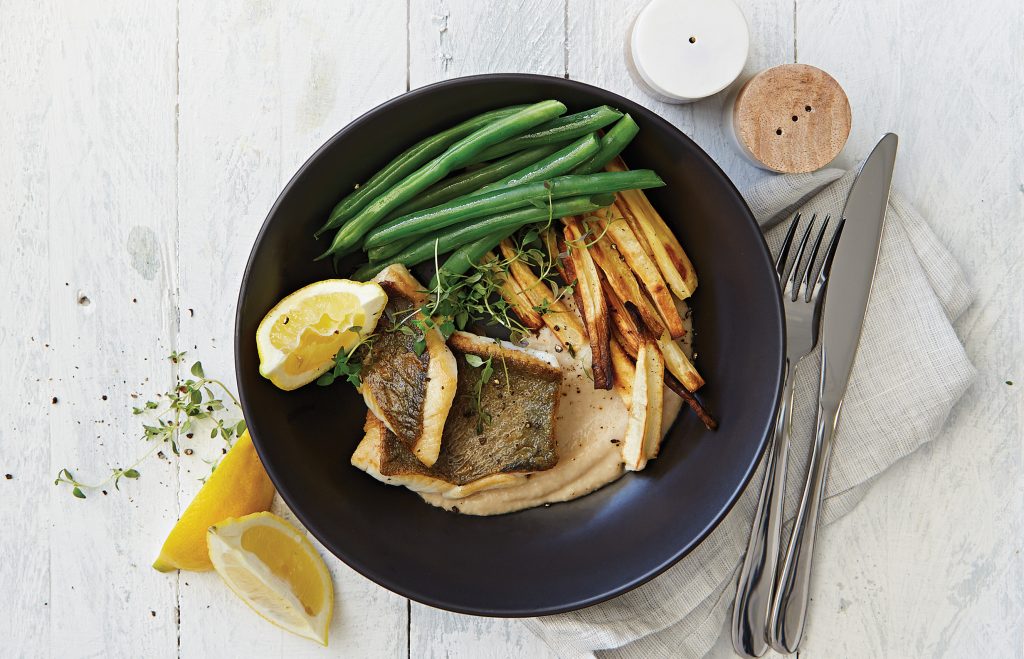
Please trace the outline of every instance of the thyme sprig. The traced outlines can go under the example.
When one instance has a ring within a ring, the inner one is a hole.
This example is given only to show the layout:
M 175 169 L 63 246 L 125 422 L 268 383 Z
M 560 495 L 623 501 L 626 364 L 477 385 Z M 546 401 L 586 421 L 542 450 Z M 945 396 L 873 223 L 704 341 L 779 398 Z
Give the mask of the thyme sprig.
M 106 479 L 92 484 L 78 480 L 69 468 L 61 468 L 53 484 L 70 486 L 72 495 L 82 499 L 87 498 L 86 491 L 100 489 L 111 484 L 118 490 L 121 478 L 138 479 L 141 475 L 137 467 L 147 459 L 161 446 L 169 445 L 175 457 L 181 454 L 182 436 L 190 440 L 201 427 L 210 426 L 210 438 L 220 437 L 230 449 L 235 439 L 247 429 L 243 419 L 226 419 L 225 395 L 238 410 L 241 405 L 232 391 L 221 380 L 206 376 L 201 361 L 195 361 L 190 368 L 191 377 L 186 379 L 176 378 L 173 386 L 142 405 L 131 408 L 134 415 L 147 415 L 150 420 L 142 424 L 142 437 L 151 447 L 130 466 L 113 468 Z M 167 358 L 174 364 L 182 363 L 186 353 L 174 351 Z M 216 463 L 212 463 L 211 472 L 216 468 Z M 189 455 L 192 449 L 185 449 Z
M 486 358 L 486 360 L 475 354 L 465 354 L 465 361 L 472 367 L 481 369 L 480 376 L 473 386 L 473 409 L 477 417 L 477 423 L 476 430 L 478 434 L 483 433 L 484 425 L 491 422 L 491 415 L 483 408 L 482 399 L 483 387 L 491 377 L 494 371 L 493 366 L 493 357 Z
M 363 337 L 348 351 L 340 350 L 334 357 L 334 367 L 319 377 L 315 382 L 320 386 L 330 386 L 337 378 L 343 378 L 356 388 L 361 387 L 362 358 L 365 354 L 365 350 L 359 350 L 364 346 L 369 347 L 375 335 L 371 334 Z M 349 330 L 358 334 L 362 328 L 356 325 Z

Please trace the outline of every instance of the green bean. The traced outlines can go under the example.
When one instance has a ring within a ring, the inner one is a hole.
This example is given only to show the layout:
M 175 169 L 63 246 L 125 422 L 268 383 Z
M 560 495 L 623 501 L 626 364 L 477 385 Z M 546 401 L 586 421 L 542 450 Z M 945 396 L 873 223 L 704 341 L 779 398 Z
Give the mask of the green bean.
M 500 242 L 515 233 L 519 228 L 509 230 L 503 230 L 490 234 L 456 249 L 440 267 L 433 277 L 430 283 L 431 291 L 436 288 L 440 279 L 445 276 L 455 276 L 462 275 L 477 263 L 481 261 L 488 252 L 497 247 Z M 591 199 L 600 206 L 609 205 L 614 202 L 614 195 L 600 195 Z
M 434 275 L 430 283 L 430 289 L 434 290 L 443 276 L 455 276 L 463 274 L 479 261 L 491 250 L 497 247 L 500 242 L 511 235 L 516 230 L 503 230 L 485 236 L 475 241 L 462 246 L 453 252 Z
M 477 156 L 473 162 L 491 160 L 497 157 L 537 145 L 575 139 L 611 124 L 622 116 L 621 112 L 608 106 L 600 106 L 586 111 L 558 118 L 547 123 L 534 130 L 507 140 L 489 148 Z
M 451 225 L 521 207 L 530 203 L 539 204 L 550 199 L 616 192 L 628 189 L 646 189 L 664 185 L 662 179 L 651 170 L 629 170 L 621 172 L 605 172 L 581 176 L 568 175 L 480 193 L 460 198 L 443 205 L 413 213 L 376 228 L 367 235 L 364 243 L 367 248 L 378 247 L 407 237 L 423 235 Z
M 371 262 L 386 259 L 400 252 L 410 245 L 421 239 L 419 236 L 414 236 L 394 241 L 381 246 L 367 249 L 366 254 L 368 258 Z
M 488 147 L 522 133 L 563 113 L 566 107 L 558 101 L 550 100 L 534 104 L 511 115 L 493 121 L 451 145 L 445 152 L 420 167 L 384 192 L 345 223 L 337 232 L 328 250 L 317 259 L 321 259 L 332 254 L 347 254 L 357 248 L 363 236 L 390 212 L 454 170 L 464 166 Z
M 436 194 L 429 190 L 423 195 L 395 211 L 385 220 L 386 224 L 406 214 L 441 204 L 471 192 L 475 194 L 503 184 L 507 186 L 566 173 L 582 158 L 593 152 L 587 136 L 556 152 L 557 145 L 547 145 L 523 151 L 484 167 L 441 182 L 435 186 Z M 418 239 L 414 237 L 368 248 L 367 255 L 371 262 L 386 259 L 398 253 Z M 498 182 L 484 187 L 479 186 L 494 179 L 498 172 L 505 173 L 514 169 L 513 174 Z M 516 168 L 511 165 L 524 162 L 528 167 Z
M 639 132 L 639 128 L 630 115 L 626 114 L 602 137 L 599 151 L 587 161 L 583 163 L 574 170 L 573 174 L 590 174 L 602 170 L 606 164 L 618 156 Z
M 599 142 L 595 135 L 591 133 L 562 149 L 537 162 L 531 164 L 500 180 L 479 189 L 477 193 L 508 187 L 535 181 L 539 181 L 568 173 L 600 150 Z
M 388 259 L 363 266 L 353 275 L 353 279 L 362 280 L 370 278 L 389 265 L 399 263 L 410 266 L 432 259 L 437 254 L 444 254 L 490 234 L 501 231 L 513 231 L 525 225 L 551 219 L 590 212 L 607 204 L 609 197 L 604 195 L 565 198 L 539 207 L 531 206 L 446 228 L 424 237 L 398 254 Z
M 443 180 L 432 186 L 416 197 L 393 211 L 385 221 L 416 211 L 442 204 L 456 198 L 473 192 L 488 184 L 507 176 L 543 159 L 557 151 L 561 145 L 541 145 L 513 154 L 505 158 L 486 165 Z
M 421 141 L 403 152 L 338 203 L 332 211 L 326 223 L 315 233 L 317 237 L 329 229 L 338 227 L 373 200 L 379 194 L 426 162 L 438 155 L 454 142 L 497 119 L 508 116 L 523 109 L 526 105 L 519 105 L 486 112 Z

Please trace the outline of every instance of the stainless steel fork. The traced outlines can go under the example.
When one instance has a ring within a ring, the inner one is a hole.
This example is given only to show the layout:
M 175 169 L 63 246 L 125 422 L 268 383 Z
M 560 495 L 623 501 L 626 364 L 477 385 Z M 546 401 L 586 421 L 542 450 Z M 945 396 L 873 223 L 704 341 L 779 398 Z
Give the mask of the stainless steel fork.
M 740 571 L 732 621 L 732 637 L 735 650 L 742 655 L 759 658 L 768 648 L 767 626 L 778 566 L 786 473 L 792 417 L 793 388 L 798 364 L 813 350 L 817 342 L 822 303 L 832 261 L 842 227 L 841 221 L 831 239 L 818 275 L 814 278 L 817 256 L 831 216 L 825 217 L 805 263 L 801 266 L 816 218 L 813 214 L 799 243 L 791 270 L 787 277 L 787 262 L 800 220 L 798 212 L 790 225 L 775 265 L 781 286 L 786 323 L 787 346 L 782 398 L 773 433 L 768 445 L 764 479 L 744 561 Z

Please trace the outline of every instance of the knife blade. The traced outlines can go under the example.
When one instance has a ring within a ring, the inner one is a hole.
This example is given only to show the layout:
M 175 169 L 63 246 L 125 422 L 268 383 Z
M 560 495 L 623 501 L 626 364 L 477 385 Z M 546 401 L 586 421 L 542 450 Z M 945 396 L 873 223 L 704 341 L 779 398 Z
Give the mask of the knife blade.
M 873 282 L 890 188 L 898 140 L 895 134 L 889 133 L 883 137 L 866 160 L 848 195 L 843 213 L 844 223 L 829 277 L 822 319 L 822 350 L 821 375 L 814 441 L 808 463 L 807 478 L 783 565 L 776 584 L 768 631 L 770 645 L 779 652 L 792 653 L 798 649 L 804 629 L 809 598 L 813 551 L 835 430 L 857 351 L 865 313 Z
M 860 338 L 864 316 L 873 281 L 893 172 L 898 140 L 894 133 L 886 133 L 866 160 L 849 193 L 843 212 L 845 223 L 832 266 L 823 312 L 822 325 L 822 345 L 827 364 L 822 373 L 821 402 L 823 407 L 838 406 L 845 394 Z

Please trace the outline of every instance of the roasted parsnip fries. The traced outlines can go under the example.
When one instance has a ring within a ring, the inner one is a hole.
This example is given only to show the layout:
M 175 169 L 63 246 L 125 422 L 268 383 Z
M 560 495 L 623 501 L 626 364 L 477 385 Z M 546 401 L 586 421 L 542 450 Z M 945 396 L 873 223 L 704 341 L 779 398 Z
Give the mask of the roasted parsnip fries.
M 679 299 L 685 299 L 692 295 L 697 285 L 697 276 L 688 257 L 675 236 L 642 191 L 623 191 L 617 195 L 617 206 L 637 233 L 643 236 L 647 247 L 673 292 Z M 629 169 L 621 158 L 616 158 L 606 166 L 606 171 L 624 171 Z
M 610 339 L 607 307 L 598 270 L 587 248 L 570 248 L 566 249 L 567 255 L 564 262 L 567 280 L 576 282 L 574 292 L 577 308 L 583 319 L 586 327 L 592 354 L 592 369 L 595 389 L 611 389 L 613 378 L 609 343 Z M 578 217 L 568 217 L 564 219 L 565 225 L 563 229 L 566 243 L 573 246 L 583 241 L 585 231 Z
M 614 205 L 588 215 L 563 217 L 561 230 L 552 226 L 541 232 L 541 239 L 565 283 L 571 286 L 576 315 L 525 263 L 515 260 L 516 247 L 508 238 L 500 244 L 501 254 L 510 263 L 502 294 L 528 328 L 548 327 L 571 354 L 588 343 L 592 355 L 594 388 L 614 388 L 629 409 L 626 435 L 621 445 L 624 464 L 627 470 L 640 470 L 657 455 L 662 435 L 663 393 L 666 386 L 682 398 L 710 430 L 718 425 L 693 394 L 705 383 L 678 341 L 687 334 L 677 301 L 690 297 L 697 286 L 697 276 L 685 251 L 642 191 L 630 190 L 617 193 Z M 628 169 L 619 157 L 605 167 L 610 172 Z

